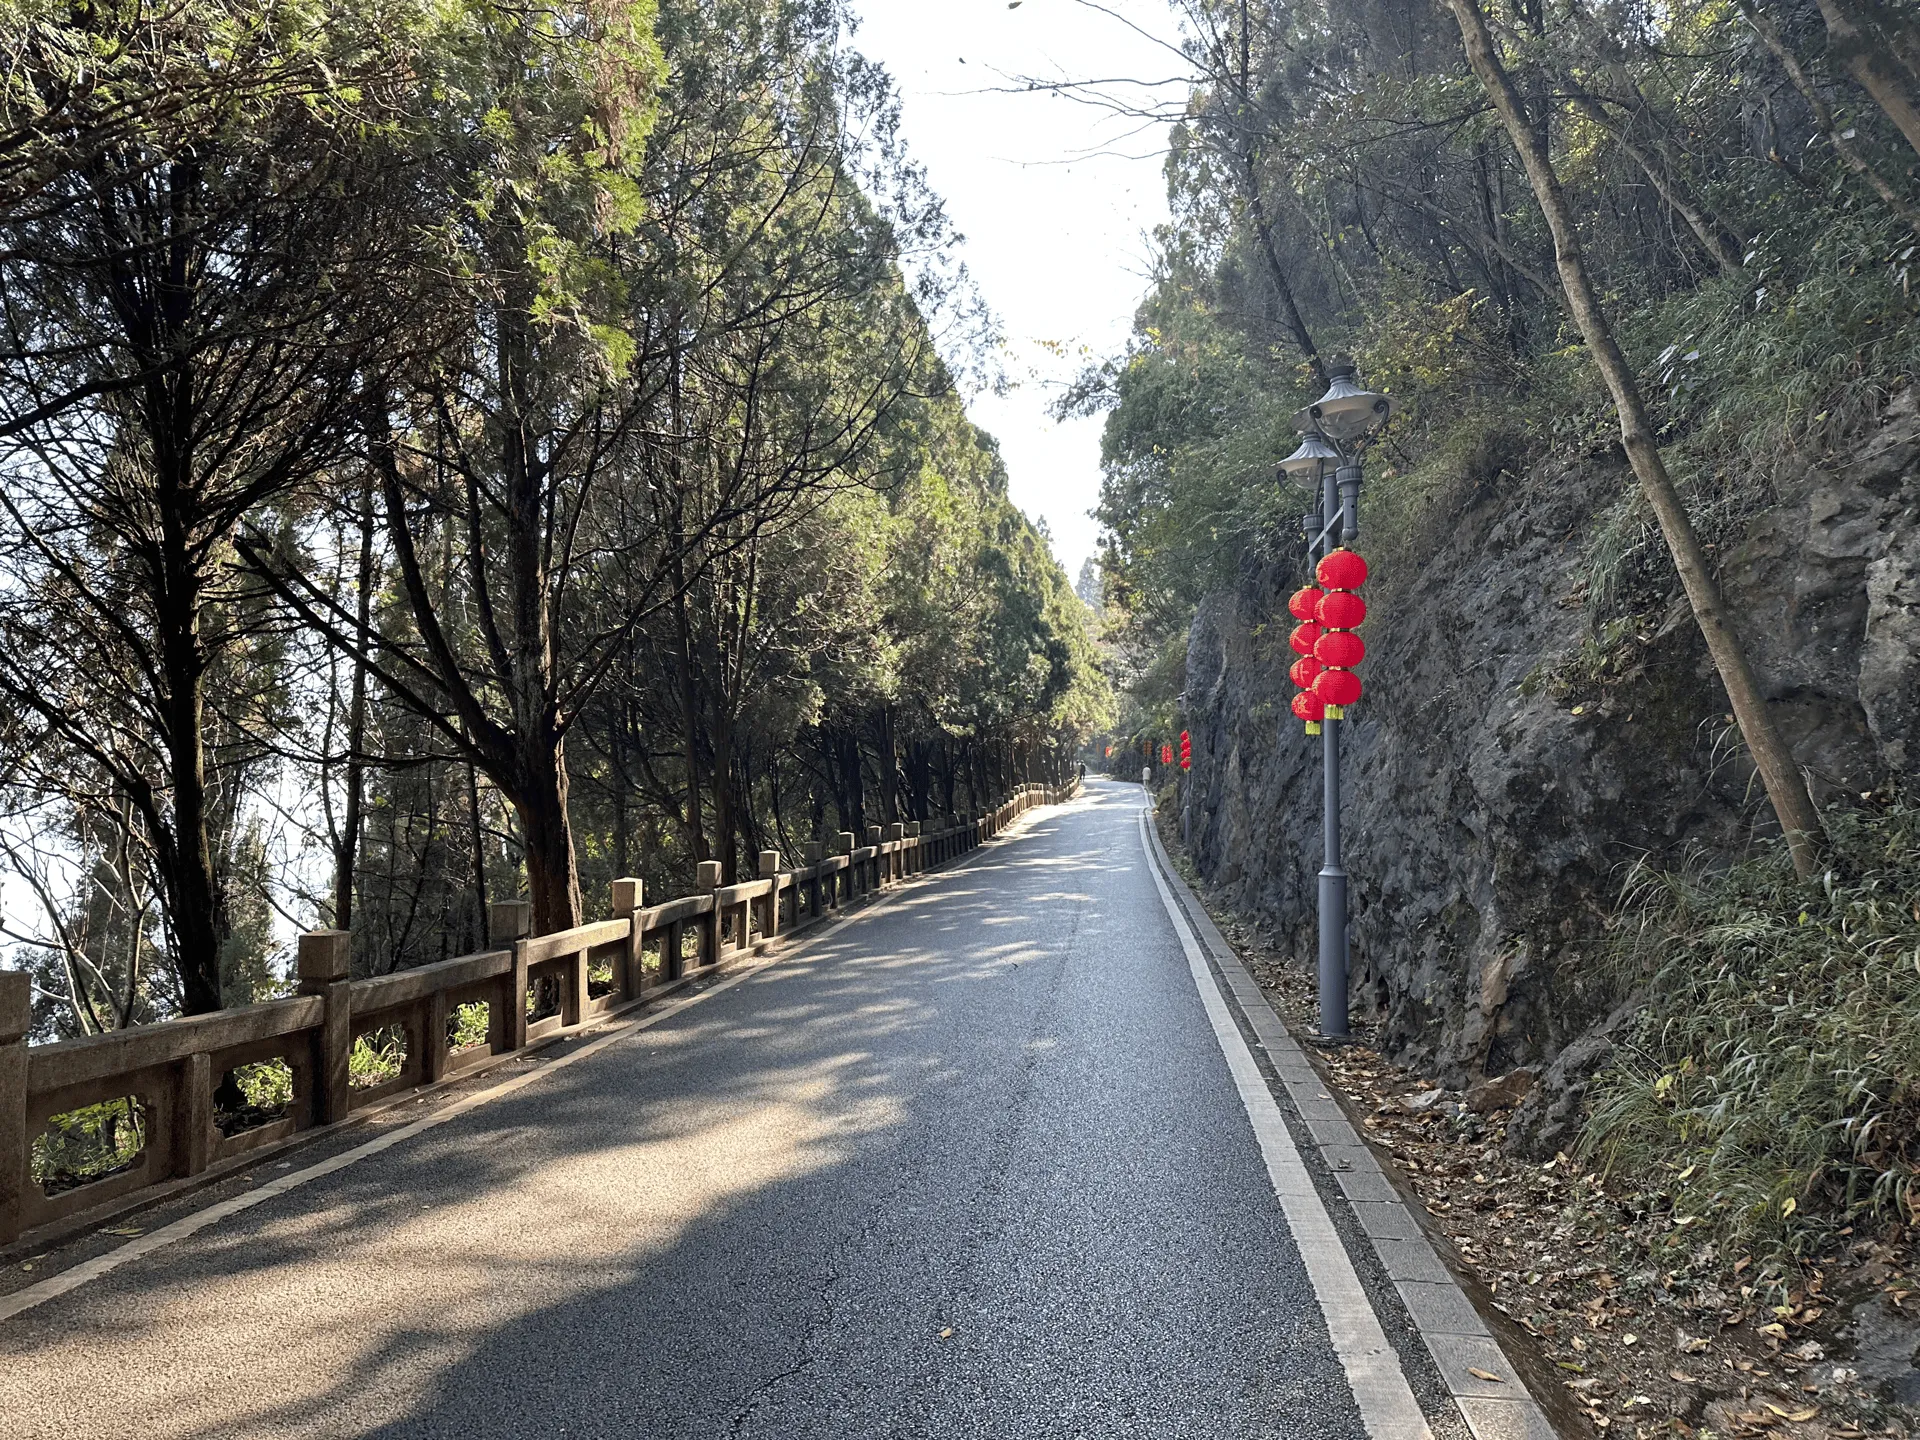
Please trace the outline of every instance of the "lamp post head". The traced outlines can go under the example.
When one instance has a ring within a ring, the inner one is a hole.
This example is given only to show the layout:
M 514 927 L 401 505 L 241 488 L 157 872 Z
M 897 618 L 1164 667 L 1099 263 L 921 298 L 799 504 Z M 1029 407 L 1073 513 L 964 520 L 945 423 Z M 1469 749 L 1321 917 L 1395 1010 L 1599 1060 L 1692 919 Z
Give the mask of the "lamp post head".
M 1327 465 L 1339 463 L 1343 457 L 1337 449 L 1329 443 L 1318 427 L 1312 424 L 1303 427 L 1303 440 L 1299 448 L 1280 462 L 1279 467 L 1283 474 L 1316 490 L 1320 479 Z
M 1329 388 L 1320 400 L 1296 413 L 1294 422 L 1302 431 L 1315 430 L 1336 443 L 1349 443 L 1370 437 L 1385 425 L 1390 415 L 1391 403 L 1388 397 L 1365 389 L 1358 383 L 1356 368 L 1351 361 L 1339 361 L 1331 367 Z

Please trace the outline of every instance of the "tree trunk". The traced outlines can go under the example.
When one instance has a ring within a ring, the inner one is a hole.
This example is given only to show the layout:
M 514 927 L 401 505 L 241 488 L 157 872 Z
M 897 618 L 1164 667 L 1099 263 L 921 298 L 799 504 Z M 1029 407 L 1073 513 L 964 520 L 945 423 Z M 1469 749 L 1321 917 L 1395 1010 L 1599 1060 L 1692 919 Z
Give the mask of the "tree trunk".
M 474 932 L 477 948 L 485 948 L 493 944 L 489 932 L 488 907 L 488 891 L 486 871 L 486 840 L 479 796 L 477 767 L 470 761 L 465 765 L 472 841 L 471 855 L 475 900 Z
M 530 746 L 527 755 L 528 769 L 512 798 L 521 823 L 534 935 L 543 935 L 569 929 L 580 923 L 581 906 L 578 873 L 568 809 L 568 783 L 562 739 L 545 746 Z
M 1655 158 L 1630 138 L 1624 125 L 1616 125 L 1596 99 L 1580 93 L 1575 100 L 1592 121 L 1606 131 L 1643 173 L 1669 208 L 1678 214 L 1723 273 L 1734 274 L 1743 269 L 1736 244 L 1731 245 L 1723 226 L 1680 191 Z
M 222 1008 L 220 953 L 227 937 L 226 910 L 214 866 L 209 821 L 204 726 L 206 655 L 201 639 L 202 585 L 188 550 L 187 489 L 164 457 L 160 468 L 162 547 L 155 589 L 157 642 L 165 689 L 161 701 L 167 777 L 171 801 L 170 824 L 155 806 L 148 813 L 161 832 L 154 836 L 170 899 L 168 918 L 173 932 L 186 1014 L 208 1013 Z
M 876 771 L 880 792 L 880 806 L 883 825 L 890 825 L 901 820 L 897 778 L 898 770 L 893 713 L 890 707 L 882 707 L 874 716 Z
M 612 723 L 608 749 L 611 793 L 613 863 L 616 877 L 631 876 L 631 826 L 629 810 L 630 781 L 626 761 L 626 749 L 629 732 L 627 702 L 623 697 L 612 709 Z
M 713 801 L 714 825 L 713 841 L 722 865 L 723 883 L 731 885 L 740 882 L 735 778 L 736 760 L 733 742 L 733 728 L 724 695 L 717 695 L 712 730 L 712 765 L 710 778 Z
M 1233 76 L 1238 96 L 1238 131 L 1233 148 L 1255 232 L 1281 309 L 1282 320 L 1323 390 L 1328 383 L 1327 370 L 1298 307 L 1291 282 L 1279 255 L 1260 182 L 1258 148 L 1253 139 L 1254 125 L 1251 62 L 1251 20 L 1247 0 L 1240 0 L 1237 45 L 1237 75 Z
M 859 837 L 863 835 L 865 823 L 864 802 L 864 787 L 858 738 L 852 730 L 836 732 L 835 751 L 838 776 L 838 802 L 844 828 Z
M 364 784 L 364 761 L 367 690 L 367 665 L 363 650 L 356 648 L 353 656 L 347 744 L 348 751 L 342 824 L 336 843 L 333 912 L 333 927 L 344 930 L 351 929 L 355 866 L 361 826 L 361 814 Z M 361 506 L 356 609 L 357 634 L 364 636 L 369 630 L 373 547 L 372 479 L 370 472 L 363 475 Z
M 1831 51 L 1840 58 L 1854 78 L 1902 133 L 1916 153 L 1920 153 L 1920 116 L 1899 77 L 1883 65 L 1878 43 L 1862 31 L 1837 0 L 1818 0 L 1818 5 L 1828 32 Z
M 1326 366 L 1298 307 L 1289 278 L 1279 256 L 1257 174 L 1257 159 L 1250 148 L 1240 156 L 1250 214 L 1281 309 L 1283 322 L 1312 370 L 1318 385 L 1324 389 L 1329 382 Z
M 1738 724 L 1763 781 L 1800 876 L 1812 873 L 1824 833 L 1802 774 L 1774 724 L 1683 503 L 1663 464 L 1635 377 L 1621 353 L 1587 273 L 1574 222 L 1549 156 L 1498 57 L 1478 0 L 1448 0 L 1463 36 L 1468 59 L 1500 116 L 1524 165 L 1554 239 L 1557 263 L 1569 306 L 1617 407 L 1624 448 L 1655 513 Z
M 1869 184 L 1882 201 L 1916 233 L 1920 235 L 1920 213 L 1899 194 L 1885 177 L 1861 155 L 1848 138 L 1850 131 L 1842 131 L 1830 104 L 1818 86 L 1806 72 L 1771 18 L 1759 10 L 1753 0 L 1735 0 L 1736 5 L 1782 66 L 1788 77 L 1814 114 L 1817 123 L 1842 161 Z
M 703 823 L 704 789 L 700 750 L 701 715 L 690 624 L 686 611 L 685 584 L 676 567 L 676 595 L 674 600 L 675 634 L 674 656 L 679 684 L 686 772 L 686 812 L 685 825 L 689 849 L 696 863 L 712 858 Z

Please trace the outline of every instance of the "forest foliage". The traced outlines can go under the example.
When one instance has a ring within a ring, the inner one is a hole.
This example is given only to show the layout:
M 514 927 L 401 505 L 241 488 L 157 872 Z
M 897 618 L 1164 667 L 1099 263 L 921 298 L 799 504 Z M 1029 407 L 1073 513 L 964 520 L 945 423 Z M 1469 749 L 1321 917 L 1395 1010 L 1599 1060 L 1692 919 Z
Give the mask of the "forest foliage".
M 543 933 L 594 914 L 616 875 L 681 894 L 705 859 L 744 879 L 763 848 L 793 854 L 838 830 L 977 813 L 1019 780 L 1056 778 L 1108 702 L 1080 604 L 1037 530 L 1011 505 L 997 447 L 966 419 L 964 389 L 995 343 L 939 201 L 903 147 L 889 78 L 855 51 L 838 0 L 265 0 L 111 0 L 87 6 L 3 0 L 0 50 L 0 828 L 16 957 L 32 970 L 42 1034 L 82 1034 L 258 998 L 277 985 L 275 934 L 321 922 L 350 928 L 361 973 L 440 959 L 485 945 L 488 901 L 526 894 Z
M 1180 690 L 1187 623 L 1204 592 L 1264 567 L 1297 567 L 1304 494 L 1276 478 L 1275 463 L 1296 445 L 1292 413 L 1320 393 L 1329 356 L 1352 354 L 1369 384 L 1393 394 L 1396 418 L 1368 460 L 1364 542 L 1388 585 L 1462 491 L 1546 458 L 1614 449 L 1621 430 L 1567 305 L 1542 209 L 1445 7 L 1414 0 L 1179 0 L 1190 83 L 1174 105 L 1141 105 L 1138 88 L 1075 87 L 1090 102 L 1175 120 L 1167 176 L 1173 219 L 1158 237 L 1156 271 L 1126 352 L 1085 373 L 1066 407 L 1106 415 L 1102 507 L 1109 625 L 1127 660 L 1130 724 L 1164 732 Z M 1920 93 L 1916 21 L 1904 7 L 1870 0 L 1725 0 L 1671 7 L 1632 0 L 1496 0 L 1481 11 L 1575 218 L 1587 268 L 1653 414 L 1659 450 L 1708 540 L 1731 533 L 1762 504 L 1779 459 L 1830 443 L 1880 407 L 1914 370 L 1915 141 L 1899 96 Z M 1624 489 L 1589 605 L 1594 627 L 1670 595 L 1673 568 L 1657 553 L 1644 585 L 1613 583 L 1653 532 L 1644 500 Z

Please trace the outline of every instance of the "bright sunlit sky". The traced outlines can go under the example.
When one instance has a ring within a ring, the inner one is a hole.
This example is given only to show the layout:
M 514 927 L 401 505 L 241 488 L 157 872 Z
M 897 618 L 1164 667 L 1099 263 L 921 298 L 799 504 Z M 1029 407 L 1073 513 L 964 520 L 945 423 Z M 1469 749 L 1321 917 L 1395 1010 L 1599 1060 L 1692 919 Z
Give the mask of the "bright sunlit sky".
M 1080 79 L 1171 77 L 1184 71 L 1179 57 L 1155 41 L 1177 46 L 1178 33 L 1168 0 L 1101 0 L 1111 16 L 1074 0 L 959 0 L 854 0 L 863 21 L 853 44 L 889 69 L 902 97 L 905 139 L 966 240 L 964 259 L 1006 334 L 1005 371 L 1018 384 L 1005 396 L 981 395 L 969 404 L 970 417 L 999 440 L 1008 466 L 1012 500 L 1045 525 L 1071 581 L 1096 547 L 1100 418 L 1054 423 L 1048 404 L 1086 361 L 1118 352 L 1147 285 L 1149 233 L 1168 216 L 1162 174 L 1165 128 L 1146 129 L 1061 95 L 979 94 L 1018 75 Z

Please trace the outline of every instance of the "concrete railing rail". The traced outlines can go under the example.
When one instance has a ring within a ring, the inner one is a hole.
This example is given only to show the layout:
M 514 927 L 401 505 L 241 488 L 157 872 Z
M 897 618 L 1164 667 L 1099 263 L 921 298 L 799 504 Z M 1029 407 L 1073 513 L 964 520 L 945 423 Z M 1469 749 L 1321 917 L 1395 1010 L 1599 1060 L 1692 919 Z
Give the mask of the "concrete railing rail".
M 250 1006 L 44 1045 L 28 1045 L 30 991 L 24 972 L 0 972 L 0 1245 L 49 1237 L 247 1163 L 246 1156 L 300 1132 L 332 1125 L 399 1092 L 443 1080 L 677 987 L 727 958 L 817 923 L 860 897 L 952 860 L 997 835 L 1025 810 L 1071 797 L 1078 782 L 1061 787 L 1023 786 L 992 812 L 926 835 L 917 823 L 868 828 L 864 844 L 842 831 L 830 856 L 813 844 L 804 867 L 784 869 L 778 851 L 760 852 L 757 880 L 721 887 L 717 861 L 700 865 L 698 893 L 647 907 L 637 878 L 612 882 L 613 918 L 538 937 L 529 935 L 531 906 L 519 900 L 491 906 L 490 931 L 500 947 L 374 978 L 350 979 L 348 931 L 317 931 L 300 937 L 297 996 Z M 55 1116 L 128 1096 L 138 1101 L 144 1130 L 139 1154 L 115 1172 L 52 1194 L 33 1176 L 33 1147 Z M 223 1132 L 214 1099 L 225 1075 L 238 1067 L 276 1059 L 292 1073 L 292 1099 L 280 1116 Z M 406 1036 L 400 1073 L 376 1085 L 352 1085 L 349 1059 L 361 1037 L 395 1028 Z M 449 1035 L 449 1016 L 471 1001 L 487 1003 L 486 1041 L 455 1051 Z

